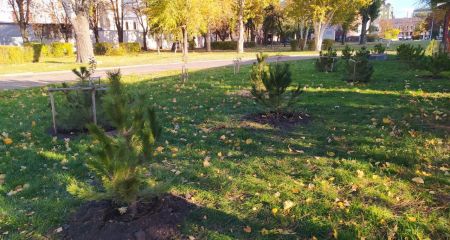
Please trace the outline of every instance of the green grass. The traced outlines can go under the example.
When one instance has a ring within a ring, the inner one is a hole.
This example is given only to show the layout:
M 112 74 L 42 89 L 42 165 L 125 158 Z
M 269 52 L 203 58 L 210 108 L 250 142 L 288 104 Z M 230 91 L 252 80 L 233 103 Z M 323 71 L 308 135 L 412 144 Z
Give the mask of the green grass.
M 240 96 L 239 92 L 250 89 L 248 65 L 239 75 L 232 75 L 232 68 L 221 68 L 191 73 L 188 83 L 182 86 L 174 72 L 148 76 L 124 76 L 128 92 L 134 94 L 142 92 L 147 94 L 147 103 L 155 106 L 164 128 L 163 138 L 160 144 L 165 150 L 158 154 L 152 169 L 158 169 L 158 179 L 174 178 L 170 192 L 181 195 L 189 193 L 192 197 L 191 201 L 202 207 L 193 213 L 182 227 L 184 233 L 197 239 L 294 239 L 313 238 L 324 239 L 336 237 L 340 239 L 385 239 L 389 237 L 400 239 L 450 239 L 450 215 L 448 203 L 450 198 L 449 157 L 450 72 L 443 79 L 431 80 L 416 77 L 427 73 L 410 70 L 397 61 L 376 62 L 372 81 L 366 85 L 351 86 L 342 81 L 342 73 L 316 73 L 313 61 L 299 61 L 291 65 L 295 82 L 307 87 L 295 108 L 311 115 L 311 123 L 285 131 L 258 124 L 244 125 L 240 119 L 247 114 L 260 111 L 252 99 Z M 88 150 L 92 143 L 89 137 L 83 136 L 65 143 L 63 139 L 53 139 L 47 134 L 51 120 L 48 97 L 44 87 L 27 90 L 0 92 L 0 132 L 8 133 L 15 143 L 5 146 L 0 143 L 0 174 L 6 174 L 5 182 L 0 185 L 0 234 L 6 239 L 42 239 L 52 234 L 81 203 L 65 191 L 70 178 L 86 180 L 92 177 L 82 162 L 91 156 Z M 6 194 L 23 184 L 29 184 L 28 188 L 10 197 Z M 296 205 L 288 210 L 283 210 L 284 201 L 292 201 Z M 204 167 L 202 163 L 208 155 L 212 166 Z M 423 178 L 424 185 L 411 180 L 417 177 Z M 252 227 L 250 233 L 243 231 L 246 226 Z

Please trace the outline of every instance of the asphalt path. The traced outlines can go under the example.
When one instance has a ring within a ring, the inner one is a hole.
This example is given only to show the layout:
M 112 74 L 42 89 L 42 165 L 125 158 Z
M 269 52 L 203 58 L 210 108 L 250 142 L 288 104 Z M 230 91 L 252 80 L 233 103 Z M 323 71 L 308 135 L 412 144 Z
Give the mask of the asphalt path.
M 44 86 L 50 84 L 75 81 L 77 77 L 70 71 L 56 71 L 52 72 L 24 73 L 0 75 L 0 90 L 18 89 Z M 94 76 L 103 78 L 106 77 L 108 71 L 120 68 L 122 75 L 139 75 L 155 73 L 174 70 L 181 70 L 182 64 L 181 62 L 174 62 L 176 63 L 154 64 L 136 65 L 102 68 L 98 68 L 95 73 Z M 233 60 L 199 60 L 195 61 L 189 62 L 187 67 L 191 70 L 197 70 L 229 66 L 233 65 Z M 269 57 L 267 61 L 272 62 L 280 61 L 280 62 L 304 60 L 318 57 L 316 56 L 281 56 L 279 57 Z M 257 60 L 255 59 L 242 59 L 242 65 L 246 65 L 251 64 Z

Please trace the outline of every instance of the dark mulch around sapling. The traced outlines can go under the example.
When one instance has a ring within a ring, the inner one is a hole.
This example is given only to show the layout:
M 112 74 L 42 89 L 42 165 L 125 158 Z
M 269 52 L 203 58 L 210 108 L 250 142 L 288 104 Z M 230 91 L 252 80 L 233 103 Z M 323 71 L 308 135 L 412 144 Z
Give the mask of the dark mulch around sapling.
M 276 112 L 272 111 L 267 113 L 259 113 L 249 114 L 242 119 L 262 124 L 268 124 L 274 127 L 282 129 L 287 129 L 295 126 L 301 124 L 306 124 L 310 121 L 310 117 L 308 114 L 301 112 Z
M 81 206 L 71 218 L 66 228 L 62 234 L 62 239 L 85 240 L 122 240 L 127 239 L 134 240 L 157 240 L 178 239 L 182 238 L 180 228 L 185 218 L 191 211 L 195 209 L 195 205 L 178 196 L 170 195 L 166 195 L 159 198 L 154 198 L 147 201 L 140 201 L 137 205 L 137 213 L 133 216 L 130 210 L 121 215 L 118 209 L 120 206 L 115 206 L 109 201 L 91 201 Z

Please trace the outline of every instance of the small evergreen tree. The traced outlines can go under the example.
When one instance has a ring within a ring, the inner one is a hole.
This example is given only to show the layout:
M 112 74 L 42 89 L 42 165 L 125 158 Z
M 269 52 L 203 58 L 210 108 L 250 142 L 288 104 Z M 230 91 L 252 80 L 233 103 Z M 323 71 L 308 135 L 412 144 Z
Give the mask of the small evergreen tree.
M 379 43 L 375 45 L 374 44 L 373 52 L 376 54 L 384 54 L 386 49 L 387 48 L 380 43 Z
M 345 74 L 344 79 L 349 82 L 357 83 L 362 82 L 366 82 L 370 81 L 370 79 L 374 71 L 373 66 L 369 61 L 370 51 L 363 47 L 356 52 L 355 56 L 352 57 L 347 61 Z
M 422 65 L 424 69 L 432 73 L 433 78 L 438 78 L 441 72 L 450 70 L 450 60 L 449 56 L 445 53 L 438 53 L 440 52 L 433 54 L 433 56 L 426 57 L 423 65 Z
M 257 56 L 257 63 L 253 65 L 251 76 L 252 88 L 251 93 L 262 106 L 267 107 L 271 112 L 280 113 L 286 108 L 291 106 L 296 98 L 300 95 L 301 91 L 300 86 L 290 92 L 290 96 L 285 96 L 288 88 L 292 83 L 292 76 L 289 68 L 289 64 L 281 64 L 277 63 L 274 65 L 268 65 L 265 61 L 267 56 L 260 52 Z
M 147 182 L 144 181 L 144 177 L 145 170 L 143 164 L 147 163 L 151 160 L 154 149 L 155 142 L 158 138 L 161 131 L 157 121 L 155 113 L 153 109 L 143 103 L 143 97 L 135 99 L 130 99 L 124 92 L 120 79 L 121 77 L 120 72 L 108 73 L 110 82 L 110 88 L 104 100 L 104 108 L 113 125 L 117 130 L 117 134 L 113 136 L 107 135 L 104 130 L 93 124 L 89 125 L 89 130 L 94 140 L 98 142 L 98 148 L 96 148 L 96 157 L 87 161 L 88 167 L 98 176 L 101 181 L 101 187 L 99 188 L 87 184 L 74 181 L 68 188 L 69 192 L 79 197 L 91 200 L 106 199 L 118 204 L 131 204 L 132 210 L 135 210 L 135 204 L 139 197 L 148 193 L 157 192 L 158 187 L 150 188 Z
M 341 57 L 342 59 L 347 61 L 348 60 L 352 57 L 354 53 L 354 49 L 349 46 L 350 45 L 345 45 L 345 47 L 342 51 L 342 57 Z
M 316 69 L 320 72 L 332 72 L 336 71 L 337 68 L 336 67 L 337 65 L 335 64 L 337 57 L 337 52 L 331 48 L 328 48 L 327 52 L 323 53 L 324 52 L 320 51 L 320 55 L 315 64 Z

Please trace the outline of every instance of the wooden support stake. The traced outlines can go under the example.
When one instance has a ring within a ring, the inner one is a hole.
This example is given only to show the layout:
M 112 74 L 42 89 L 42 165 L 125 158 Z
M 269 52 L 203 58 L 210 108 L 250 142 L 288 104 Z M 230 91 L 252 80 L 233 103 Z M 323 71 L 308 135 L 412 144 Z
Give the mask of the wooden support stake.
M 54 134 L 57 134 L 56 121 L 56 112 L 54 98 L 53 93 L 49 93 L 51 105 L 52 115 L 53 126 L 53 130 Z
M 92 97 L 92 105 L 93 117 L 93 121 L 96 126 L 97 124 L 96 108 L 96 91 L 94 87 L 91 93 Z

